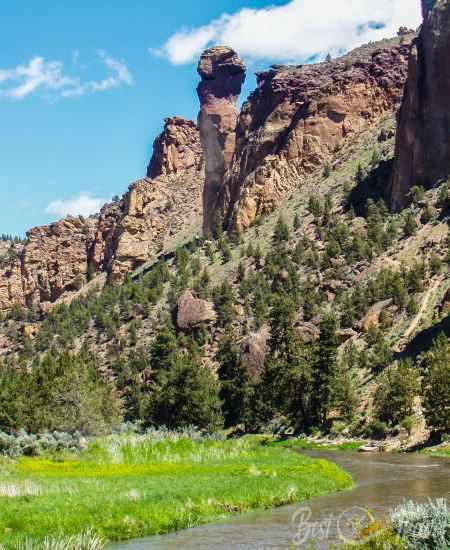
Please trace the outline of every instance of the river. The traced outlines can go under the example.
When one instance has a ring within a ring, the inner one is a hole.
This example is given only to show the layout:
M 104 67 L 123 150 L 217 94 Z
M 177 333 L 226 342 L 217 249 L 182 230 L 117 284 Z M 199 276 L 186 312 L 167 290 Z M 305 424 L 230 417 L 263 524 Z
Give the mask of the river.
M 400 503 L 406 498 L 422 502 L 435 497 L 450 497 L 450 460 L 429 458 L 416 454 L 363 454 L 336 451 L 324 452 L 308 452 L 310 456 L 328 459 L 340 465 L 352 475 L 357 485 L 354 489 L 321 497 L 297 504 L 262 512 L 255 512 L 233 517 L 221 523 L 202 526 L 170 534 L 110 545 L 108 550 L 287 550 L 291 548 L 308 548 L 327 549 L 334 543 L 353 535 L 355 523 L 365 518 L 365 510 L 370 510 L 377 517 L 385 516 L 388 509 Z

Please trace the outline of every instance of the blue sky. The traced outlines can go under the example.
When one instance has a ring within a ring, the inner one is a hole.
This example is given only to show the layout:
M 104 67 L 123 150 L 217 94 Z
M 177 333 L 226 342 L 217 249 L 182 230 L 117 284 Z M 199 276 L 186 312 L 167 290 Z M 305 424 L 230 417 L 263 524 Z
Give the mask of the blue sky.
M 215 43 L 226 43 L 236 48 L 250 66 L 243 97 L 254 87 L 253 72 L 274 62 L 302 62 L 314 56 L 321 57 L 330 51 L 334 54 L 372 39 L 392 34 L 399 25 L 417 26 L 419 22 L 419 2 L 415 0 L 380 0 L 374 10 L 373 0 L 233 0 L 157 2 L 150 0 L 78 0 L 74 2 L 43 0 L 3 0 L 0 12 L 0 232 L 22 234 L 30 227 L 49 222 L 68 212 L 87 213 L 96 210 L 101 201 L 124 192 L 130 183 L 144 174 L 150 156 L 153 139 L 161 130 L 164 117 L 178 115 L 195 119 L 198 107 L 195 89 L 197 84 L 196 61 L 201 49 Z

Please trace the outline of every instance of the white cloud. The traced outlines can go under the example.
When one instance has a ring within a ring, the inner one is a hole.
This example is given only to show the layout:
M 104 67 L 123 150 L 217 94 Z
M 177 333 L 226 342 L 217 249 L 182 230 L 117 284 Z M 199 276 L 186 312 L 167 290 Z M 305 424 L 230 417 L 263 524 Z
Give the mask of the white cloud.
M 124 84 L 133 85 L 133 78 L 124 62 L 115 59 L 109 56 L 103 51 L 99 51 L 98 55 L 105 66 L 112 74 L 101 80 L 92 80 L 84 82 L 78 76 L 71 77 L 64 74 L 64 64 L 59 61 L 47 61 L 43 58 L 38 56 L 30 60 L 28 65 L 21 65 L 9 70 L 0 69 L 0 97 L 15 99 L 22 99 L 33 93 L 42 92 L 52 95 L 60 95 L 64 97 L 78 96 L 90 92 L 101 92 Z M 74 64 L 78 64 L 79 53 L 77 50 L 74 55 Z M 5 88 L 5 83 L 10 86 Z
M 88 193 L 80 193 L 79 195 L 65 200 L 61 199 L 50 202 L 45 209 L 46 213 L 56 217 L 77 216 L 81 215 L 87 217 L 98 212 L 105 203 L 108 202 L 108 199 L 97 197 L 93 197 Z
M 60 90 L 66 87 L 76 84 L 74 79 L 64 76 L 63 71 L 63 63 L 56 61 L 47 62 L 41 57 L 35 57 L 26 65 L 21 65 L 11 70 L 0 70 L 0 82 L 18 82 L 19 84 L 15 87 L 2 91 L 2 95 L 11 98 L 20 99 L 39 89 L 50 91 Z
M 179 30 L 169 38 L 162 48 L 151 52 L 167 57 L 174 65 L 193 62 L 205 48 L 215 44 L 226 44 L 236 49 L 241 56 L 251 59 L 267 59 L 285 62 L 303 62 L 316 55 L 323 56 L 329 53 L 336 55 L 368 42 L 394 36 L 400 26 L 416 28 L 421 22 L 420 0 L 337 0 L 292 0 L 282 6 L 272 6 L 260 9 L 243 9 L 231 15 L 226 14 L 202 27 Z

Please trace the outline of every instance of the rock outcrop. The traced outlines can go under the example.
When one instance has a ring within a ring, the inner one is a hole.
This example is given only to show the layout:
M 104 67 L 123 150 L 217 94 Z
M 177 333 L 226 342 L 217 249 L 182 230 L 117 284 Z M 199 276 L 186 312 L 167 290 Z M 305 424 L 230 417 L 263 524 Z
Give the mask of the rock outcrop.
M 240 353 L 240 358 L 241 362 L 245 367 L 250 376 L 254 380 L 259 379 L 263 369 L 266 356 L 268 352 L 268 343 L 270 336 L 270 329 L 268 325 L 265 325 L 256 332 L 249 335 L 242 343 Z
M 216 318 L 216 313 L 214 309 L 214 305 L 210 302 L 202 299 L 197 298 L 187 289 L 181 296 L 178 301 L 177 308 L 177 325 L 179 329 L 184 330 L 195 328 L 205 323 L 215 322 Z
M 227 175 L 234 157 L 236 144 L 236 127 L 238 115 L 237 102 L 245 77 L 245 66 L 234 50 L 228 47 L 218 46 L 205 51 L 200 59 L 198 70 L 201 80 L 197 90 L 201 105 L 198 122 L 205 159 L 205 182 L 203 194 L 203 224 L 205 232 L 210 231 L 216 221 L 215 217 L 221 217 L 223 212 L 227 211 L 230 206 L 232 191 L 227 185 Z
M 228 59 L 232 59 L 231 65 L 236 84 L 227 94 L 214 80 L 222 66 L 220 54 L 210 49 L 202 56 L 199 69 L 202 79 L 199 89 L 201 105 L 199 125 L 207 166 L 207 177 L 204 196 L 204 213 L 206 226 L 223 210 L 226 225 L 233 225 L 241 229 L 248 227 L 257 216 L 272 211 L 287 193 L 332 158 L 347 141 L 354 138 L 369 126 L 397 108 L 403 95 L 411 41 L 415 35 L 407 33 L 400 38 L 364 47 L 334 62 L 294 67 L 274 66 L 268 71 L 257 74 L 257 88 L 243 105 L 234 136 L 233 130 L 236 96 L 245 70 L 235 52 L 225 50 Z M 225 120 L 226 132 L 222 135 L 217 129 Z
M 200 169 L 203 158 L 199 132 L 194 122 L 180 117 L 173 117 L 165 120 L 165 125 L 164 130 L 155 140 L 153 146 L 153 155 L 147 170 L 147 178 L 154 179 L 163 176 L 175 176 L 190 169 Z
M 201 227 L 203 174 L 199 132 L 193 122 L 176 117 L 167 120 L 163 133 L 155 140 L 154 153 L 148 169 L 154 178 L 147 177 L 132 184 L 126 194 L 122 198 L 104 206 L 99 214 L 86 219 L 70 217 L 49 225 L 35 228 L 28 232 L 25 245 L 16 245 L 14 251 L 0 258 L 0 312 L 7 312 L 14 304 L 46 310 L 53 303 L 63 297 L 75 293 L 92 277 L 99 273 L 107 273 L 111 279 L 120 280 L 129 272 L 139 267 L 160 252 L 172 247 L 178 239 L 183 239 L 183 233 Z
M 450 111 L 449 107 L 450 87 L 450 0 L 422 0 L 424 20 L 419 37 L 413 42 L 409 65 L 408 80 L 398 122 L 398 126 L 395 161 L 391 191 L 391 206 L 395 211 L 405 206 L 409 200 L 409 192 L 412 186 L 417 185 L 431 187 L 442 179 L 447 179 L 450 172 Z
M 26 242 L 9 262 L 0 272 L 0 311 L 8 310 L 14 304 L 36 308 L 43 304 L 54 302 L 65 292 L 76 291 L 84 284 L 88 265 L 89 251 L 94 234 L 95 221 L 91 219 L 69 217 L 50 225 L 34 228 L 28 232 Z

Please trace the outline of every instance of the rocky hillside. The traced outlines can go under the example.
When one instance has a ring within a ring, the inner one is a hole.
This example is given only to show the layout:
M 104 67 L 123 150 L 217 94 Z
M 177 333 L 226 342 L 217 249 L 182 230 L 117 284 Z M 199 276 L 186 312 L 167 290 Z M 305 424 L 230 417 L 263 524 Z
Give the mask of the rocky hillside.
M 241 230 L 249 226 L 258 216 L 271 212 L 291 189 L 305 183 L 308 177 L 328 162 L 332 163 L 345 143 L 357 139 L 362 131 L 398 107 L 406 78 L 409 45 L 415 34 L 404 32 L 400 38 L 361 48 L 334 62 L 302 67 L 277 67 L 258 75 L 258 87 L 238 114 L 236 105 L 245 77 L 245 66 L 234 51 L 224 47 L 207 50 L 199 62 L 200 85 L 198 89 L 200 100 L 199 131 L 194 123 L 178 117 L 168 119 L 161 135 L 155 140 L 153 155 L 147 170 L 147 177 L 133 184 L 121 199 L 105 206 L 99 215 L 88 219 L 70 218 L 31 230 L 23 247 L 17 250 L 0 268 L 0 312 L 6 312 L 16 305 L 47 310 L 55 301 L 68 299 L 99 274 L 118 280 L 179 242 L 191 237 L 198 229 L 203 211 L 203 229 L 208 232 L 223 221 Z
M 361 132 L 397 109 L 402 98 L 407 74 L 411 40 L 415 34 L 406 32 L 400 38 L 364 47 L 333 62 L 295 67 L 274 66 L 269 71 L 257 74 L 258 86 L 245 103 L 239 115 L 236 110 L 236 103 L 245 75 L 245 66 L 234 51 L 224 47 L 212 48 L 204 53 L 199 64 L 199 73 L 202 79 L 198 89 L 201 106 L 199 126 L 206 157 L 206 180 L 204 194 L 204 226 L 210 230 L 217 219 L 224 219 L 226 227 L 248 228 L 258 216 L 272 212 L 287 193 L 305 182 L 319 167 L 335 161 L 336 155 L 347 142 L 356 140 Z
M 404 432 L 409 446 L 425 439 L 429 429 L 448 430 L 450 303 L 450 225 L 448 109 L 440 93 L 445 93 L 448 63 L 440 67 L 450 48 L 448 29 L 449 0 L 424 5 L 425 21 L 418 37 L 402 28 L 398 38 L 366 46 L 334 61 L 302 67 L 274 67 L 258 76 L 258 86 L 238 113 L 237 102 L 247 70 L 236 52 L 224 46 L 211 48 L 202 55 L 198 66 L 200 111 L 197 125 L 179 118 L 168 119 L 163 133 L 157 138 L 146 178 L 132 185 L 127 194 L 90 219 L 69 219 L 30 231 L 27 241 L 3 258 L 0 281 L 0 354 L 9 373 L 22 373 L 15 391 L 20 398 L 23 379 L 42 365 L 52 369 L 62 351 L 91 358 L 120 399 L 123 418 L 150 424 L 171 423 L 170 406 L 188 411 L 182 421 L 207 425 L 208 400 L 220 394 L 226 426 L 243 423 L 245 429 L 258 431 L 286 418 L 297 430 L 312 431 L 318 427 L 362 436 Z M 442 85 L 430 86 L 443 75 Z M 206 411 L 202 420 L 195 411 Z

